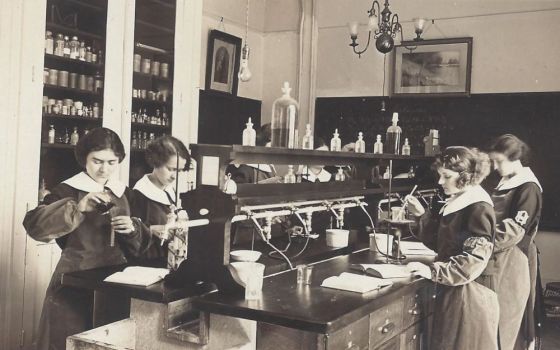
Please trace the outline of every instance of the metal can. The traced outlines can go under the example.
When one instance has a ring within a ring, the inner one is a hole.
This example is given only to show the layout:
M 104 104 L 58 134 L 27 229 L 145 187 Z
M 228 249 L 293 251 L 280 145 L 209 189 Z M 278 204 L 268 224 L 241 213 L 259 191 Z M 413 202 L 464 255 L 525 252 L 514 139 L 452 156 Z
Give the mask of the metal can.
M 140 54 L 134 54 L 133 67 L 133 71 L 136 72 L 140 72 L 141 70 L 141 59 L 142 59 Z
M 86 90 L 93 91 L 94 91 L 94 77 L 92 76 L 86 76 Z
M 158 76 L 160 75 L 160 62 L 158 61 L 153 61 L 151 67 L 151 75 Z
M 168 63 L 161 63 L 160 68 L 160 76 L 163 78 L 168 78 L 169 76 L 169 67 Z
M 60 70 L 58 73 L 58 85 L 62 87 L 68 87 L 69 73 L 68 71 Z
M 54 69 L 49 69 L 49 75 L 48 84 L 53 85 L 58 85 L 58 70 Z
M 142 58 L 141 63 L 141 72 L 147 74 L 151 73 L 150 72 L 151 66 L 151 60 L 148 58 Z
M 48 84 L 49 82 L 49 69 L 47 68 L 45 68 L 43 74 L 43 82 L 44 84 Z
M 78 86 L 78 74 L 73 72 L 72 72 L 70 73 L 69 74 L 69 82 L 68 87 L 71 88 L 76 89 Z
M 87 86 L 87 80 L 85 75 L 83 74 L 79 74 L 78 79 L 78 89 L 82 90 L 86 90 Z

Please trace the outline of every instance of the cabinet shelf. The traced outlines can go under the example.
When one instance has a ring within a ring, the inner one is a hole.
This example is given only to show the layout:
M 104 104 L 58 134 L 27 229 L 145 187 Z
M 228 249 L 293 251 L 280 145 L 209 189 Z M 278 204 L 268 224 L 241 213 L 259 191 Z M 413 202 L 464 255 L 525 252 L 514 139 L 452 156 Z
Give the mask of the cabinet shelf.
M 146 73 L 138 72 L 134 72 L 134 77 L 136 77 L 146 79 L 150 79 L 156 81 L 166 82 L 170 82 L 171 81 L 169 78 L 165 78 L 163 77 L 150 74 Z
M 43 118 L 50 121 L 68 121 L 85 122 L 89 122 L 99 124 L 101 124 L 102 120 L 102 117 L 97 118 L 78 116 L 74 116 L 58 114 L 43 114 Z
M 171 127 L 169 126 L 157 125 L 145 123 L 142 123 L 132 122 L 131 125 L 134 128 L 141 129 L 145 129 L 158 130 L 167 131 L 171 130 Z
M 171 28 L 166 27 L 159 25 L 154 24 L 137 18 L 135 22 L 138 27 L 143 27 L 149 30 L 154 30 L 159 31 L 166 35 L 174 35 L 174 30 Z
M 58 56 L 51 54 L 45 53 L 45 68 L 55 65 L 59 66 L 64 64 L 66 69 L 69 66 L 74 67 L 85 68 L 94 70 L 102 70 L 104 65 L 101 63 L 95 63 L 83 61 L 77 59 L 73 59 L 68 57 Z
M 44 84 L 44 88 L 45 90 L 58 91 L 62 91 L 74 94 L 83 95 L 88 95 L 97 97 L 101 97 L 103 96 L 102 92 L 96 92 L 88 90 L 75 89 L 75 88 L 62 87 L 57 85 L 48 84 Z
M 149 53 L 149 54 L 154 56 L 155 57 L 163 57 L 168 59 L 172 61 L 174 57 L 174 55 L 173 51 L 167 50 L 137 42 L 135 44 L 135 53 Z
M 75 35 L 81 38 L 87 38 L 97 40 L 101 42 L 105 42 L 105 38 L 101 35 L 90 32 L 84 31 L 66 26 L 58 24 L 51 22 L 46 22 L 46 29 L 54 32 L 59 32 L 65 35 Z
M 137 103 L 155 105 L 171 107 L 172 103 L 168 100 L 164 102 L 164 101 L 153 100 L 138 98 L 134 97 L 133 96 L 132 101 Z

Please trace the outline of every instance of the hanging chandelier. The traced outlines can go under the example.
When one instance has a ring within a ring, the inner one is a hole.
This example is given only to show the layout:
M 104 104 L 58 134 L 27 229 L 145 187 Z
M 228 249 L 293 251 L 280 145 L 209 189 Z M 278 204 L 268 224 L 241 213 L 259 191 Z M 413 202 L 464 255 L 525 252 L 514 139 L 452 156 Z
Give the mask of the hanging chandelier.
M 385 54 L 391 51 L 394 46 L 394 39 L 399 31 L 402 38 L 402 27 L 399 21 L 398 15 L 391 12 L 389 8 L 389 1 L 385 0 L 384 5 L 384 9 L 380 12 L 380 5 L 378 1 L 374 0 L 370 10 L 368 10 L 368 38 L 367 43 L 364 49 L 360 51 L 355 48 L 360 44 L 357 43 L 358 31 L 358 22 L 353 22 L 349 23 L 349 30 L 352 42 L 348 45 L 352 46 L 354 52 L 359 56 L 367 50 L 370 43 L 372 32 L 375 40 L 375 44 L 378 51 Z

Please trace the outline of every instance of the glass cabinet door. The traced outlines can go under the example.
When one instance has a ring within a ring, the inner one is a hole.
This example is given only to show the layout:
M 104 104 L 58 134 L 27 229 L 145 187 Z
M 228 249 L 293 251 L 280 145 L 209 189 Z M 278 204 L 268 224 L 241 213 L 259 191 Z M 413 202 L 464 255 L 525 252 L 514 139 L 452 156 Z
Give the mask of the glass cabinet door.
M 106 36 L 107 12 L 107 0 L 47 0 L 43 81 L 44 85 L 43 92 L 42 124 L 41 135 L 40 189 L 50 188 L 81 170 L 75 159 L 73 149 L 78 140 L 91 129 L 102 125 L 104 73 L 104 56 Z
M 130 184 L 131 188 L 143 175 L 151 170 L 146 163 L 144 155 L 146 148 L 150 141 L 162 135 L 170 135 L 173 117 L 172 107 L 175 27 L 176 5 L 176 0 L 136 0 L 134 38 L 134 48 L 132 94 L 131 133 Z

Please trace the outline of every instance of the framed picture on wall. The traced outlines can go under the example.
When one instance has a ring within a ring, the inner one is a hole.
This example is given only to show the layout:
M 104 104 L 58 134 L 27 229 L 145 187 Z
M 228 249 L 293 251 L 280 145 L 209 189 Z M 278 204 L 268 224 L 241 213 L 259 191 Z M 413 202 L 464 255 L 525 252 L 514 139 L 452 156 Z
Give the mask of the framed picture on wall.
M 206 76 L 205 89 L 217 91 L 237 95 L 239 63 L 242 39 L 218 30 L 211 30 L 209 34 L 206 68 Z
M 472 38 L 457 38 L 415 41 L 404 41 L 399 45 L 395 47 L 393 77 L 393 95 L 402 95 L 411 96 L 470 95 L 472 54 Z

